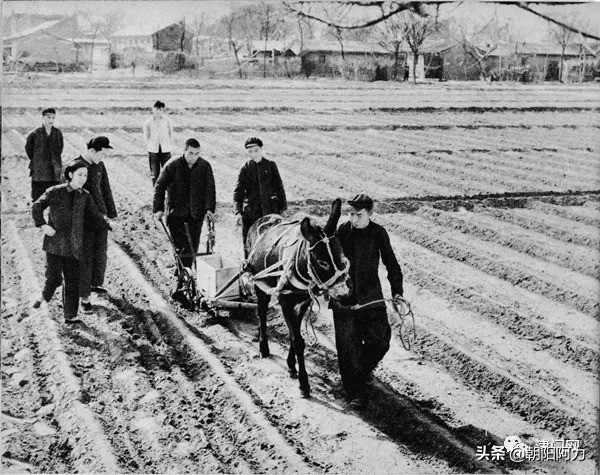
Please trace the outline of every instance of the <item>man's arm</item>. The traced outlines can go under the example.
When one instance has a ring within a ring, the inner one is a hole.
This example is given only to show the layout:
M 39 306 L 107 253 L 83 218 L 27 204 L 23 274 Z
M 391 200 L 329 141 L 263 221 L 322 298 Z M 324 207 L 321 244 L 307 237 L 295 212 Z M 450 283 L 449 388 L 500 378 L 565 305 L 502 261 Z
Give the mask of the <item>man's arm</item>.
M 274 182 L 275 190 L 278 200 L 280 208 L 279 211 L 281 213 L 287 209 L 287 201 L 285 191 L 279 171 L 277 165 L 273 161 L 273 178 Z
M 243 204 L 245 197 L 246 193 L 245 186 L 244 173 L 245 165 L 240 170 L 237 181 L 234 191 L 233 197 L 236 208 L 236 213 L 241 214 L 243 210 Z
M 388 273 L 388 279 L 390 283 L 393 297 L 394 296 L 398 295 L 403 296 L 403 275 L 399 264 L 397 260 L 390 242 L 389 236 L 387 232 L 384 228 L 381 228 L 380 240 L 380 250 L 382 261 L 386 268 Z
M 150 139 L 150 131 L 149 122 L 147 121 L 145 121 L 143 125 L 143 134 L 146 141 L 146 143 L 148 143 Z
M 154 192 L 153 207 L 153 212 L 155 215 L 160 212 L 161 213 L 165 212 L 164 211 L 165 192 L 168 187 L 173 179 L 173 170 L 171 166 L 163 167 L 155 184 Z
M 62 132 L 58 129 L 56 129 L 58 134 L 58 152 L 59 156 L 63 154 L 62 153 L 64 148 L 64 141 Z
M 215 213 L 216 201 L 216 190 L 213 172 L 210 163 L 207 162 L 206 178 L 205 203 L 206 211 L 210 211 L 211 213 Z
M 34 129 L 27 137 L 25 146 L 25 150 L 28 157 L 31 161 L 33 159 L 35 148 L 35 140 L 36 132 Z
M 106 168 L 103 162 L 101 162 L 101 186 L 101 190 L 105 203 L 107 210 L 107 218 L 113 219 L 117 217 L 117 213 L 115 204 Z
M 88 224 L 90 228 L 94 230 L 105 229 L 112 229 L 107 219 L 101 214 L 96 205 L 92 197 L 89 193 L 85 192 L 86 194 L 85 199 L 84 218 L 84 222 Z

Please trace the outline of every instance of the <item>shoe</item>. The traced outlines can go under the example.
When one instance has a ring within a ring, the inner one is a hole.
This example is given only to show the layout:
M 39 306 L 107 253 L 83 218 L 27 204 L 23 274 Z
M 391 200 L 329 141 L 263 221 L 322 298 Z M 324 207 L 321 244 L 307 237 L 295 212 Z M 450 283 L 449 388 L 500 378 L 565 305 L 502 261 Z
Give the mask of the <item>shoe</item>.
M 359 410 L 364 409 L 366 408 L 367 404 L 367 402 L 365 398 L 361 397 L 357 397 L 357 398 L 352 399 L 348 405 L 349 409 Z
M 68 324 L 74 324 L 83 323 L 82 320 L 76 317 L 75 318 L 67 319 L 65 317 L 65 323 Z
M 93 312 L 92 304 L 89 302 L 81 302 L 81 306 L 84 313 L 87 314 L 92 314 Z
M 31 307 L 34 309 L 39 309 L 42 303 L 42 300 L 36 300 L 32 303 Z
M 96 293 L 103 294 L 107 293 L 108 292 L 107 289 L 101 286 L 92 286 L 91 289 L 91 291 Z

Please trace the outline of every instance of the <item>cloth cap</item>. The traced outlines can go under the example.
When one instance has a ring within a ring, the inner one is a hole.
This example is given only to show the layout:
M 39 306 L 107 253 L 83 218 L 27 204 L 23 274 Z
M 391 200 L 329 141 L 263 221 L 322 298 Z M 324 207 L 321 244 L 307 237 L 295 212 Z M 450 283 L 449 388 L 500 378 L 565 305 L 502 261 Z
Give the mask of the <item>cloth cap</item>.
M 356 195 L 351 199 L 347 201 L 348 204 L 356 209 L 364 209 L 371 210 L 374 205 L 373 200 L 367 195 L 362 193 Z
M 91 147 L 89 148 L 93 148 L 98 151 L 104 148 L 108 149 L 112 149 L 113 147 L 111 146 L 108 138 L 104 136 L 100 136 L 93 138 L 90 143 Z
M 262 148 L 263 144 L 263 143 L 259 138 L 255 137 L 250 137 L 252 138 L 248 138 L 245 143 L 245 148 L 248 148 L 254 146 L 258 146 Z

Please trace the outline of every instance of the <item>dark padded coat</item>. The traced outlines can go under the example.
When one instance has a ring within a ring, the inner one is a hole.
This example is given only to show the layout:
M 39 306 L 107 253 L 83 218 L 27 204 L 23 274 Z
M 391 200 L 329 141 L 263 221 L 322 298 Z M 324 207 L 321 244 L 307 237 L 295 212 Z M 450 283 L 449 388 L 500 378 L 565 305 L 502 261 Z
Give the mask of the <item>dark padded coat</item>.
M 156 182 L 153 205 L 153 212 L 165 211 L 165 192 L 168 191 L 167 206 L 167 216 L 185 217 L 190 215 L 195 219 L 203 219 L 207 211 L 215 212 L 216 200 L 215 183 L 211 165 L 205 159 L 199 158 L 190 170 L 184 156 L 182 156 L 168 161 L 163 168 Z M 189 174 L 189 187 L 183 185 L 187 182 Z
M 61 156 L 63 151 L 64 145 L 63 137 L 61 131 L 55 127 L 52 127 L 49 136 L 46 132 L 43 126 L 32 131 L 28 136 L 26 140 L 25 151 L 30 161 L 29 168 L 32 181 L 58 182 L 62 181 L 62 165 Z
M 80 261 L 83 257 L 83 244 L 84 222 L 86 229 L 109 229 L 109 224 L 98 210 L 90 194 L 84 190 L 76 191 L 69 184 L 65 183 L 50 188 L 33 204 L 32 213 L 36 228 L 46 224 L 50 225 L 56 232 L 53 236 L 44 235 L 43 251 L 65 257 L 72 257 Z M 49 207 L 48 222 L 44 219 L 44 211 Z
M 88 177 L 84 187 L 91 195 L 99 211 L 108 218 L 113 219 L 117 217 L 117 213 L 113 196 L 105 165 L 102 161 L 96 164 L 87 161 L 83 157 L 79 156 L 76 160 L 85 164 L 88 170 Z
M 354 229 L 349 221 L 339 226 L 338 231 L 338 237 L 342 245 L 344 254 L 350 261 L 350 275 L 352 282 L 352 293 L 344 304 L 362 304 L 383 298 L 381 286 L 378 275 L 380 257 L 388 272 L 388 279 L 391 285 L 392 295 L 403 295 L 403 277 L 400 266 L 392 249 L 387 231 L 380 225 L 371 221 L 365 229 Z M 382 303 L 376 306 L 386 306 Z
M 246 218 L 253 221 L 261 217 L 271 213 L 275 213 L 280 214 L 287 209 L 287 202 L 283 184 L 277 166 L 273 161 L 264 158 L 258 162 L 250 160 L 243 165 L 239 173 L 238 180 L 235 188 L 233 197 L 236 207 L 236 211 L 241 214 Z M 255 179 L 258 174 L 258 180 Z M 255 185 L 257 180 L 258 186 Z

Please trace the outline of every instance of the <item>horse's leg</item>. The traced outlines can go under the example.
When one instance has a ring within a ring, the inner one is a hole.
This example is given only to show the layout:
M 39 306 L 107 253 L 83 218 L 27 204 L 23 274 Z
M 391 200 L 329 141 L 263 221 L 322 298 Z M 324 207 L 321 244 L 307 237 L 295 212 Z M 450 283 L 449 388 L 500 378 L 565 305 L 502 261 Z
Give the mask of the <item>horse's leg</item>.
M 304 354 L 305 344 L 300 331 L 302 319 L 311 301 L 298 300 L 298 297 L 285 297 L 280 297 L 280 302 L 285 320 L 290 331 L 291 346 L 293 349 L 298 365 L 298 372 L 299 384 L 302 396 L 306 398 L 310 398 L 310 387 L 307 373 L 305 367 Z M 290 359 L 288 355 L 288 367 Z
M 294 347 L 290 337 L 290 345 L 287 358 L 287 364 L 289 369 L 289 373 L 290 377 L 294 379 L 298 378 L 298 373 L 296 367 L 296 359 Z M 289 331 L 291 336 L 292 329 L 288 326 Z
M 256 291 L 258 307 L 259 329 L 259 349 L 261 357 L 265 358 L 270 356 L 270 352 L 268 344 L 267 326 L 266 325 L 267 313 L 270 296 L 265 293 L 256 286 L 255 287 L 255 291 Z

